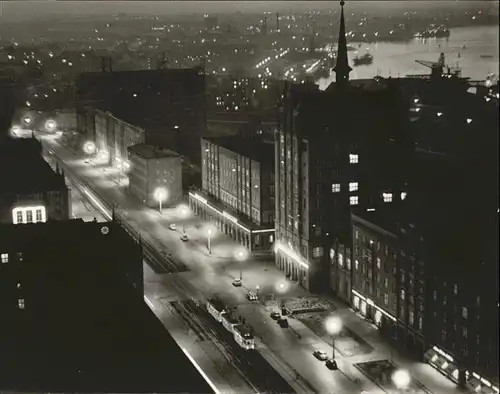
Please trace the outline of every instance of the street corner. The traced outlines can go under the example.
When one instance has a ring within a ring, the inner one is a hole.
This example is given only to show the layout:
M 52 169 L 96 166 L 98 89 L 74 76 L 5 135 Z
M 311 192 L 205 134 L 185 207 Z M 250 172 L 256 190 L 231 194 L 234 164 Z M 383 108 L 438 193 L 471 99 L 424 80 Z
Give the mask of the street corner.
M 415 394 L 432 394 L 423 385 L 411 377 L 407 371 L 401 369 L 390 360 L 382 359 L 384 360 L 380 360 L 358 363 L 353 365 L 364 375 L 383 390 L 390 393 L 405 389 L 405 392 Z
M 335 338 L 335 349 L 344 357 L 351 357 L 365 355 L 374 351 L 374 348 L 366 341 L 351 330 L 344 324 Z M 294 317 L 301 322 L 327 343 L 331 343 L 331 334 L 328 333 L 325 324 L 328 317 L 332 316 L 332 312 L 336 309 L 332 304 L 332 309 L 323 311 L 295 314 Z

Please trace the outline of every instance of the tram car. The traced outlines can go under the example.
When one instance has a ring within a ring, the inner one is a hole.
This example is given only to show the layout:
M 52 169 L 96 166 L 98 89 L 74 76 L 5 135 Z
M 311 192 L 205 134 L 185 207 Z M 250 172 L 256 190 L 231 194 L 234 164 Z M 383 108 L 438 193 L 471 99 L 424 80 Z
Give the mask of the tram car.
M 228 331 L 232 334 L 237 344 L 241 347 L 247 350 L 255 349 L 255 339 L 251 331 L 251 328 L 239 322 L 238 319 L 231 314 L 227 312 L 226 308 L 222 301 L 218 299 L 209 299 L 206 303 L 208 313 L 224 327 Z
M 223 315 L 227 312 L 225 306 L 221 300 L 217 299 L 213 298 L 215 299 L 208 299 L 206 304 L 207 310 L 214 318 L 216 320 L 221 323 Z

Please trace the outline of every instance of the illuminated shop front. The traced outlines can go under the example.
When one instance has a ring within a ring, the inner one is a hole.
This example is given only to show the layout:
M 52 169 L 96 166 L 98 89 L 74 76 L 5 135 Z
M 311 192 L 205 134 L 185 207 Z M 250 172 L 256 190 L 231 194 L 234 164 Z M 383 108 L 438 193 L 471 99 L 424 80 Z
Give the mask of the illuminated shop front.
M 270 252 L 274 241 L 275 228 L 263 228 L 250 221 L 240 217 L 236 217 L 236 214 L 228 212 L 220 203 L 209 200 L 209 196 L 206 196 L 200 192 L 189 192 L 189 206 L 193 212 L 204 220 L 213 222 L 221 232 L 227 235 L 248 249 L 253 252 Z

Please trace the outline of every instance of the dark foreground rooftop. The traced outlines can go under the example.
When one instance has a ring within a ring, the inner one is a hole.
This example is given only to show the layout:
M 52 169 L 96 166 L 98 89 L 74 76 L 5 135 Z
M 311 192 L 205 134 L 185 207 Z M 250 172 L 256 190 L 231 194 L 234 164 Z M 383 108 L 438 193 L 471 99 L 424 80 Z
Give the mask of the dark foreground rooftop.
M 0 363 L 0 390 L 59 392 L 182 393 L 209 393 L 213 392 L 147 305 L 139 300 L 131 298 L 127 308 L 109 304 L 109 311 L 107 315 L 96 316 L 86 324 L 76 328 L 70 321 L 66 326 L 54 327 L 42 320 L 35 325 L 30 323 L 7 336 L 3 334 L 0 340 L 2 357 Z

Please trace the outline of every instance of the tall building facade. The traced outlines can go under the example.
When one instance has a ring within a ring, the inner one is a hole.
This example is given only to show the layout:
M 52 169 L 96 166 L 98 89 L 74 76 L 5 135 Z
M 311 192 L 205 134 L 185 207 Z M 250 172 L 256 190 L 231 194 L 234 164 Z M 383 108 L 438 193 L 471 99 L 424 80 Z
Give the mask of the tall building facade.
M 192 190 L 189 194 L 189 202 L 194 211 L 206 218 L 213 219 L 218 225 L 221 230 L 254 252 L 264 252 L 269 251 L 274 241 L 274 181 L 273 144 L 259 138 L 239 136 L 211 138 L 206 137 L 201 140 L 202 168 L 202 190 Z
M 35 138 L 28 139 L 6 139 L 0 142 L 0 182 L 2 186 L 0 193 L 0 222 L 18 224 L 44 222 L 51 220 L 64 220 L 69 219 L 71 212 L 71 200 L 70 191 L 66 185 L 64 174 L 60 171 L 54 172 L 47 162 L 42 157 L 42 146 Z
M 336 67 L 337 81 L 324 91 L 319 91 L 315 86 L 303 85 L 289 85 L 284 91 L 281 126 L 276 134 L 275 143 L 276 202 L 275 211 L 276 242 L 275 247 L 277 266 L 291 278 L 310 290 L 325 290 L 329 288 L 344 298 L 349 299 L 349 289 L 341 288 L 341 273 L 335 269 L 331 270 L 331 250 L 338 244 L 345 245 L 347 255 L 351 253 L 350 210 L 356 208 L 368 208 L 389 196 L 392 202 L 398 200 L 404 188 L 404 179 L 400 168 L 404 166 L 406 152 L 412 149 L 406 130 L 407 109 L 401 99 L 399 88 L 391 83 L 381 83 L 375 80 L 354 84 L 349 83 L 348 77 L 350 70 L 347 59 L 344 16 L 342 10 L 339 43 L 339 53 Z

